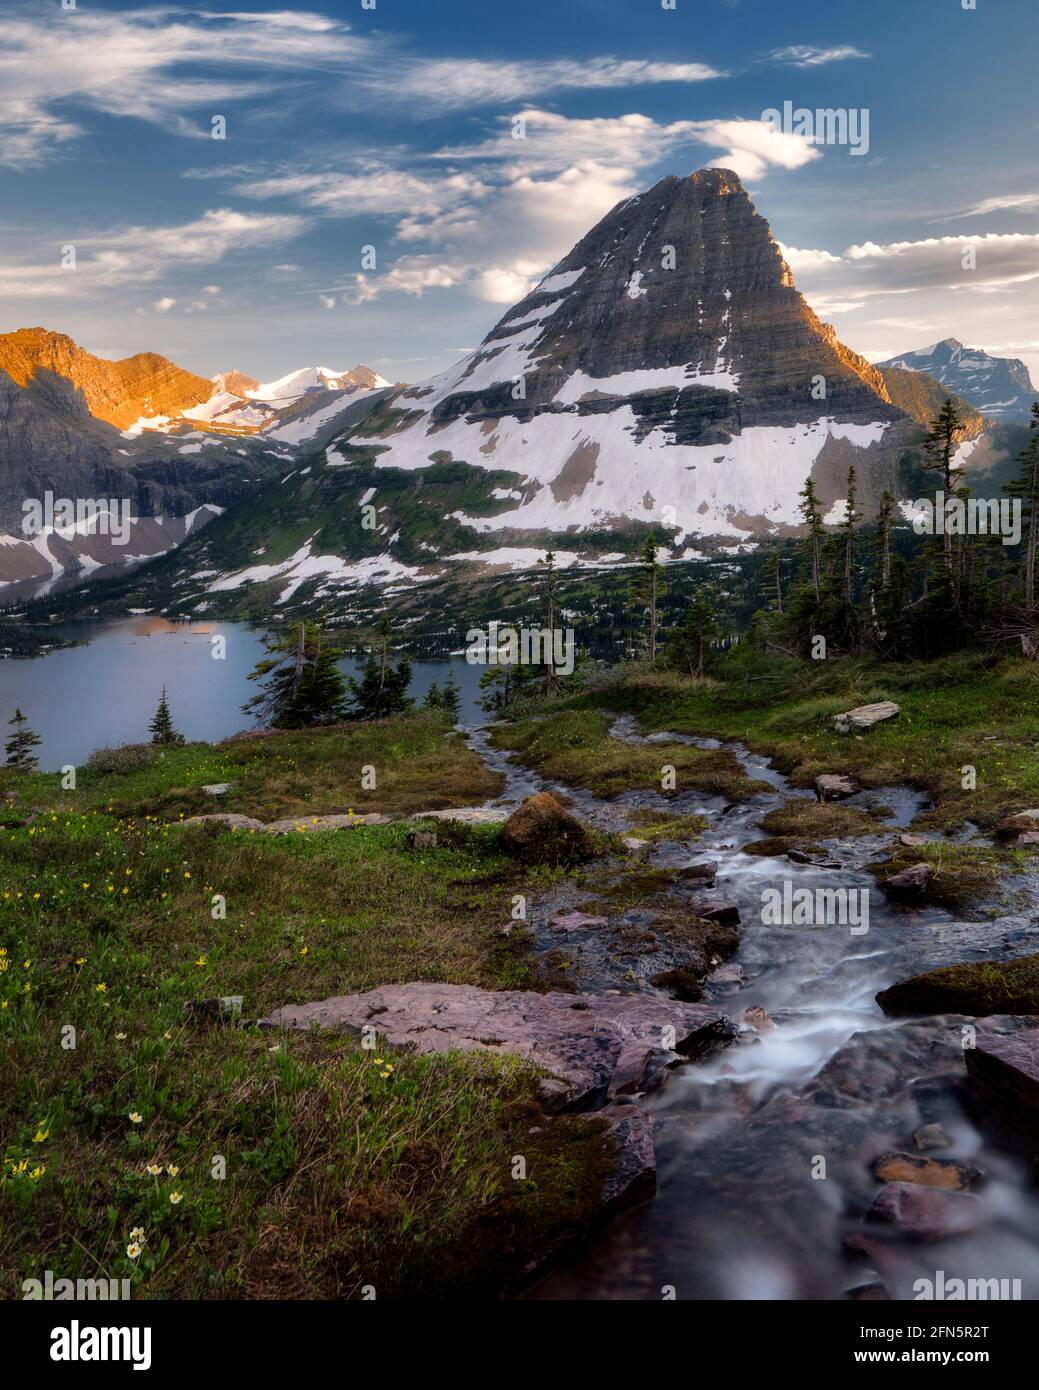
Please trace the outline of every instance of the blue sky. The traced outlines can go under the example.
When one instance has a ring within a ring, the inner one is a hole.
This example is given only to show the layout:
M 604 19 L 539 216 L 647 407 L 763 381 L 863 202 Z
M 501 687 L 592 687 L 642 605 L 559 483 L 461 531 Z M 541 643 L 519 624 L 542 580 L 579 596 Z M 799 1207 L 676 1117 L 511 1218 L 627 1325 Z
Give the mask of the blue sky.
M 256 3 L 232 12 L 150 4 L 6 0 L 0 18 L 0 330 L 38 324 L 66 332 L 104 357 L 153 349 L 204 375 L 236 367 L 267 380 L 309 363 L 344 368 L 365 360 L 396 380 L 420 380 L 461 355 L 613 204 L 665 176 L 716 163 L 737 169 L 788 255 L 799 287 L 848 344 L 875 359 L 948 336 L 1028 360 L 1039 377 L 1039 180 L 1034 92 L 1039 10 L 1036 0 L 883 0 L 857 6 L 817 0 L 677 0 L 673 11 L 652 0 L 393 0 L 328 0 L 294 8 Z M 784 105 L 869 110 L 869 153 L 767 130 L 761 113 Z M 76 269 L 60 268 L 63 245 L 76 246 Z M 362 246 L 376 248 L 376 270 L 361 270 Z M 227 139 L 211 139 L 212 117 L 226 117 Z M 516 115 L 525 114 L 525 140 L 511 138 Z

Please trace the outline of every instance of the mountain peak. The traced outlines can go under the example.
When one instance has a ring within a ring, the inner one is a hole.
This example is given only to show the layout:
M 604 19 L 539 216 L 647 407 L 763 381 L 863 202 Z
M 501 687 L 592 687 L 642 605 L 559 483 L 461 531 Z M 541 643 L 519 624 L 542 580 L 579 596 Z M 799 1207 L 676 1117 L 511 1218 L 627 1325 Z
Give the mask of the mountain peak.
M 876 445 L 876 464 L 860 482 L 865 506 L 894 484 L 894 446 L 907 417 L 892 405 L 881 375 L 818 319 L 801 297 L 769 227 L 731 169 L 709 167 L 684 177 L 668 176 L 648 190 L 619 203 L 560 260 L 528 295 L 504 314 L 473 354 L 438 377 L 400 392 L 398 427 L 355 444 L 376 449 L 378 464 L 406 468 L 428 467 L 432 456 L 516 474 L 511 503 L 478 529 L 580 529 L 633 519 L 694 534 L 746 534 L 777 522 L 797 524 L 797 494 L 812 473 L 825 502 L 842 496 L 849 462 Z

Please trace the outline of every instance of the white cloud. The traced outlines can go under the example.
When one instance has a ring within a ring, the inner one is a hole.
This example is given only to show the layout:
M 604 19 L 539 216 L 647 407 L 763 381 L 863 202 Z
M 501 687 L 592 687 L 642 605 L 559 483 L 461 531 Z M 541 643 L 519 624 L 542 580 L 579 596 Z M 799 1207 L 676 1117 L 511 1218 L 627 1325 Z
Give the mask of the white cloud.
M 175 298 L 169 297 L 165 297 L 153 302 L 151 307 L 157 313 L 165 313 L 174 307 L 177 302 Z
M 819 66 L 849 59 L 865 59 L 872 56 L 852 46 L 845 45 L 826 48 L 810 45 L 794 45 L 773 50 L 767 55 L 767 59 L 779 63 L 790 64 L 802 68 Z
M 1007 322 L 1039 318 L 1039 234 L 995 234 L 952 236 L 882 243 L 869 241 L 851 245 L 839 256 L 823 250 L 784 247 L 784 255 L 797 277 L 798 287 L 820 316 L 848 319 L 841 329 L 842 338 L 872 360 L 881 360 L 950 336 L 974 346 L 1008 341 Z M 1039 362 L 1035 348 L 1025 344 L 1014 355 L 1022 357 L 1034 371 Z M 976 269 L 964 268 L 964 253 L 969 248 L 975 259 Z
M 151 282 L 175 270 L 217 262 L 232 252 L 279 243 L 299 235 L 307 225 L 306 219 L 296 214 L 252 214 L 223 208 L 206 212 L 193 221 L 175 226 L 131 227 L 76 238 L 76 268 L 63 270 L 53 258 L 45 262 L 0 262 L 0 294 L 12 297 L 70 297 L 110 288 Z
M 721 152 L 712 162 L 756 178 L 770 167 L 793 169 L 822 156 L 815 144 L 756 120 L 726 119 L 660 123 L 641 113 L 577 119 L 534 107 L 497 119 L 490 135 L 473 143 L 440 148 L 427 156 L 412 156 L 406 168 L 382 159 L 354 158 L 338 169 L 280 168 L 260 177 L 254 169 L 234 187 L 238 194 L 258 199 L 290 198 L 326 216 L 374 215 L 393 219 L 397 258 L 379 248 L 379 272 L 358 274 L 319 292 L 342 293 L 347 303 L 366 303 L 389 291 L 418 296 L 431 290 L 464 287 L 467 293 L 490 304 L 510 304 L 523 296 L 550 266 L 615 205 L 645 185 L 644 169 L 689 148 L 709 147 Z M 522 129 L 525 138 L 513 139 L 513 130 Z
M 668 82 L 694 83 L 724 76 L 720 71 L 700 62 L 667 63 L 638 59 L 602 57 L 585 61 L 561 60 L 494 62 L 471 59 L 418 60 L 399 66 L 383 66 L 367 71 L 362 81 L 364 91 L 390 103 L 426 102 L 439 109 L 452 109 L 491 104 L 500 106 L 564 89 L 613 89 Z
M 209 118 L 231 104 L 268 103 L 273 90 L 308 85 L 313 101 L 368 108 L 375 102 L 442 111 L 527 100 L 561 89 L 618 89 L 665 82 L 694 83 L 722 75 L 707 64 L 598 57 L 587 60 L 497 61 L 448 58 L 432 60 L 409 54 L 402 43 L 385 33 L 361 34 L 345 23 L 312 12 L 216 12 L 165 5 L 117 13 L 56 8 L 44 18 L 26 5 L 0 17 L 0 163 L 21 168 L 42 162 L 86 133 L 82 117 L 92 112 L 153 122 L 174 133 L 201 138 L 210 134 Z
M 182 134 L 208 135 L 208 115 L 220 109 L 219 103 L 269 97 L 273 74 L 334 68 L 360 58 L 367 45 L 344 25 L 319 15 L 276 12 L 261 14 L 220 14 L 165 7 L 119 13 L 55 9 L 44 18 L 24 7 L 0 17 L 0 162 L 19 168 L 40 162 L 83 133 L 82 115 L 90 111 L 145 120 Z M 184 112 L 206 111 L 206 125 L 191 123 Z
M 534 108 L 501 119 L 498 133 L 473 145 L 444 147 L 433 157 L 447 161 L 504 160 L 528 173 L 557 170 L 585 159 L 634 170 L 667 158 L 680 149 L 698 145 L 712 147 L 721 153 L 713 162 L 748 178 L 760 177 L 770 164 L 791 170 L 819 157 L 822 152 L 808 139 L 781 131 L 761 120 L 733 119 L 682 120 L 663 125 L 637 112 L 618 117 L 576 119 Z M 515 120 L 522 119 L 525 138 L 517 139 L 513 134 Z

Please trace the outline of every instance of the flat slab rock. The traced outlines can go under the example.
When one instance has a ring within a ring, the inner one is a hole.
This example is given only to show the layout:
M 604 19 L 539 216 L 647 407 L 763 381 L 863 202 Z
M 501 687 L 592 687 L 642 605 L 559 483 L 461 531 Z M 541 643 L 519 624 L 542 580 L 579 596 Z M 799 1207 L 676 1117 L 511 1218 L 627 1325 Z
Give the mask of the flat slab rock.
M 498 808 L 478 806 L 436 810 L 416 814 L 411 818 L 417 821 L 425 819 L 433 819 L 468 824 L 502 824 L 508 819 L 509 811 L 503 808 Z
M 834 716 L 834 727 L 837 732 L 846 733 L 867 730 L 877 723 L 898 717 L 901 712 L 900 706 L 890 701 L 882 701 L 858 707 Z
M 613 1169 L 604 1182 L 601 1194 L 604 1215 L 609 1217 L 630 1206 L 656 1195 L 656 1167 L 652 1116 L 638 1104 L 615 1104 L 588 1115 L 588 1119 L 606 1119 L 609 1124 L 609 1136 L 613 1140 L 615 1157 Z
M 236 813 L 210 813 L 188 818 L 182 821 L 172 822 L 176 825 L 195 825 L 208 823 L 221 824 L 233 830 L 243 830 L 257 832 L 266 832 L 266 824 L 254 818 Z
M 824 773 L 817 776 L 814 783 L 817 796 L 823 801 L 839 800 L 854 795 L 858 790 L 857 783 L 848 775 Z
M 269 823 L 238 813 L 216 812 L 191 817 L 171 823 L 175 825 L 194 825 L 207 823 L 222 824 L 234 830 L 244 830 L 275 834 L 334 830 L 368 824 L 390 824 L 393 818 L 380 813 L 323 815 L 308 817 L 287 818 Z
M 594 1103 L 631 1084 L 632 1059 L 648 1048 L 664 1063 L 714 1050 L 734 1036 L 734 1024 L 715 1006 L 680 1002 L 642 994 L 620 995 L 542 994 L 531 991 L 488 991 L 472 986 L 417 982 L 388 986 L 367 993 L 333 997 L 303 1005 L 286 1005 L 259 1022 L 263 1025 L 302 1030 L 317 1027 L 358 1034 L 365 1027 L 373 1027 L 381 1040 L 426 1054 L 457 1049 L 482 1049 L 513 1054 L 537 1063 L 563 1082 L 559 1108 Z M 636 1073 L 641 1078 L 646 1068 L 641 1058 Z

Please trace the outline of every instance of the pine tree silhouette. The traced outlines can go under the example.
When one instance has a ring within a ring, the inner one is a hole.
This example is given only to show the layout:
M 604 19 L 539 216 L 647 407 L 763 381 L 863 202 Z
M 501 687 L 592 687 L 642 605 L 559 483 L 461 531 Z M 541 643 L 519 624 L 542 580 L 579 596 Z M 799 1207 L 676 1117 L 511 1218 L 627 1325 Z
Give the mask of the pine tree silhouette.
M 30 772 L 38 766 L 38 760 L 31 750 L 41 743 L 41 739 L 29 728 L 26 717 L 18 707 L 9 723 L 14 729 L 5 746 L 6 766 L 20 772 Z
M 162 689 L 160 701 L 155 715 L 149 726 L 152 737 L 151 743 L 161 745 L 182 745 L 185 741 L 183 737 L 174 727 L 169 707 L 165 684 Z

